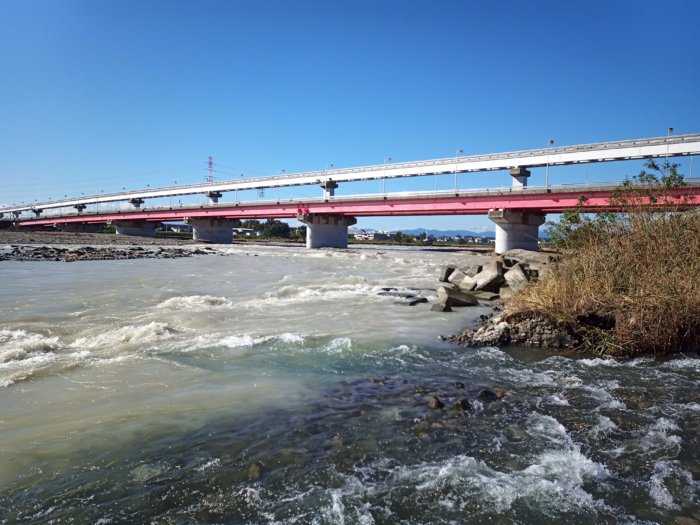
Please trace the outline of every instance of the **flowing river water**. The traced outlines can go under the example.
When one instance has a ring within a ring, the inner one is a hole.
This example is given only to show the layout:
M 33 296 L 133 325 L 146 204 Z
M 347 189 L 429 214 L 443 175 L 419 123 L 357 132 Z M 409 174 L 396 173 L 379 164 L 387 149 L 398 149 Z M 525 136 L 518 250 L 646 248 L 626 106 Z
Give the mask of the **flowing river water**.
M 190 258 L 61 263 L 0 261 L 0 523 L 295 523 L 300 524 L 531 523 L 700 523 L 700 359 L 693 355 L 658 362 L 647 358 L 624 362 L 589 357 L 564 357 L 533 350 L 461 349 L 436 337 L 455 333 L 489 310 L 482 306 L 451 313 L 430 312 L 430 304 L 399 305 L 394 297 L 378 295 L 382 288 L 434 288 L 442 263 L 470 264 L 471 254 L 369 248 L 315 252 L 293 247 L 255 247 L 236 245 L 213 255 Z M 446 406 L 433 411 L 425 399 L 436 394 Z M 501 396 L 495 401 L 480 392 L 487 387 Z

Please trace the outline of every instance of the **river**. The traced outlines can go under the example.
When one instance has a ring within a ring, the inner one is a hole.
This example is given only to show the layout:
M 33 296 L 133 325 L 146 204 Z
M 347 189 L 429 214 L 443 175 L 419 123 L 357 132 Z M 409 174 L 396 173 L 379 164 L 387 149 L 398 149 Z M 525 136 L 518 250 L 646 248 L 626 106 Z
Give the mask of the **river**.
M 700 523 L 700 359 L 691 355 L 658 362 L 649 358 L 620 362 L 592 357 L 563 357 L 535 350 L 458 348 L 437 338 L 455 333 L 489 310 L 481 306 L 450 313 L 431 312 L 428 304 L 401 306 L 394 297 L 378 295 L 384 287 L 434 289 L 441 264 L 467 264 L 479 257 L 461 252 L 358 248 L 343 251 L 308 251 L 303 248 L 237 245 L 221 249 L 221 254 L 189 258 L 62 263 L 2 261 L 0 269 L 0 523 L 294 523 L 298 524 L 529 523 Z M 436 394 L 446 406 L 433 411 L 426 401 Z M 483 390 L 492 389 L 500 398 L 493 402 Z

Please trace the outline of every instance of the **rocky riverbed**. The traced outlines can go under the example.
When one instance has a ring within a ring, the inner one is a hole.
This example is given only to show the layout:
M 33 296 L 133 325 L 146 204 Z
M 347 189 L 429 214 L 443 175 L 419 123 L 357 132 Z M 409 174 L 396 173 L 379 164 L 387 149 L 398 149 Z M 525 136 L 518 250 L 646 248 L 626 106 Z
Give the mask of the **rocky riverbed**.
M 479 326 L 469 328 L 458 334 L 445 338 L 462 346 L 475 347 L 492 346 L 496 347 L 515 346 L 561 349 L 576 348 L 580 343 L 576 336 L 565 326 L 538 314 L 518 315 L 509 315 L 502 312 L 503 303 L 517 291 L 547 275 L 558 259 L 557 254 L 520 250 L 512 250 L 500 256 L 494 254 L 488 263 L 463 268 L 452 265 L 443 267 L 438 279 L 442 284 L 438 290 L 439 301 L 432 310 L 443 312 L 451 311 L 453 307 L 466 307 L 490 303 L 494 311 L 491 315 L 479 317 Z
M 73 262 L 83 260 L 109 260 L 155 258 L 174 258 L 215 253 L 214 249 L 190 240 L 153 238 L 149 238 L 103 234 L 56 232 L 34 232 L 0 231 L 0 260 L 47 261 Z

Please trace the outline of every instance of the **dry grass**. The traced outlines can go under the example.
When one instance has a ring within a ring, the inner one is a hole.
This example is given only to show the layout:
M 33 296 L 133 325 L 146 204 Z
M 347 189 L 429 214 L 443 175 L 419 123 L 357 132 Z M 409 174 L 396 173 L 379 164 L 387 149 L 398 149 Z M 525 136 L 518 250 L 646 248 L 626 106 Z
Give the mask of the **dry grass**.
M 507 305 L 508 313 L 538 312 L 567 325 L 580 337 L 585 348 L 602 354 L 631 356 L 651 353 L 657 355 L 697 348 L 700 337 L 700 214 L 696 212 L 658 213 L 643 212 L 621 214 L 610 220 L 587 223 L 576 230 L 576 248 L 568 251 L 563 261 L 548 278 L 514 296 Z

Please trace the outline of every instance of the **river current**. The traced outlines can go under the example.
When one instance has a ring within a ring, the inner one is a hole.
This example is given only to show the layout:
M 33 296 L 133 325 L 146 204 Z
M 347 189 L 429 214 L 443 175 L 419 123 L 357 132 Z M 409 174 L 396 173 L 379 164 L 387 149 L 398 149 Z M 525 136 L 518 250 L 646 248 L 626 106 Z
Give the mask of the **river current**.
M 700 523 L 700 359 L 689 355 L 659 362 L 648 358 L 624 362 L 583 356 L 564 357 L 533 350 L 486 348 L 464 350 L 437 338 L 458 332 L 490 309 L 481 306 L 450 313 L 430 312 L 430 304 L 406 306 L 381 293 L 382 288 L 417 289 L 432 301 L 441 264 L 467 265 L 479 257 L 460 252 L 365 249 L 307 251 L 303 248 L 234 246 L 218 254 L 191 258 L 80 262 L 0 262 L 0 523 L 258 523 L 262 524 L 577 523 Z M 436 410 L 427 406 L 430 396 L 437 396 L 446 406 Z

